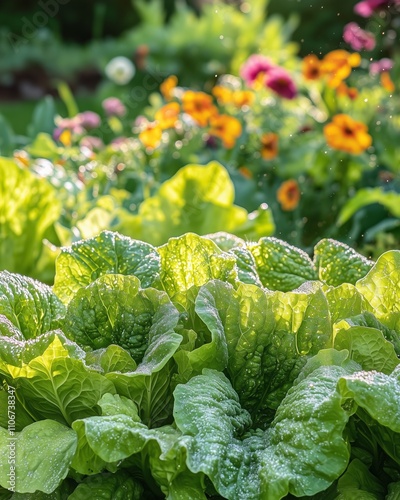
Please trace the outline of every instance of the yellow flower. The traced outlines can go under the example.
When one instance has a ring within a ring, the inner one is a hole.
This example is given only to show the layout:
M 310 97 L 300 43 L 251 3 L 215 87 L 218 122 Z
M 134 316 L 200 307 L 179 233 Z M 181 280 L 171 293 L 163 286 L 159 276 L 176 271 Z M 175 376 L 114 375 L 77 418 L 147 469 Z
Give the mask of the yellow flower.
M 241 108 L 245 106 L 250 106 L 253 102 L 255 98 L 255 96 L 253 92 L 248 90 L 238 90 L 233 92 L 232 96 L 232 100 L 233 102 L 236 107 Z
M 211 96 L 203 92 L 189 90 L 184 93 L 182 98 L 183 108 L 184 112 L 191 116 L 200 126 L 206 126 L 208 123 L 211 117 L 216 116 L 218 113 L 217 109 L 214 105 Z
M 240 121 L 237 119 L 228 115 L 218 115 L 211 117 L 210 122 L 211 129 L 210 130 L 210 135 L 220 138 L 222 140 L 224 147 L 228 148 L 232 148 L 234 146 L 237 139 L 241 135 L 242 131 L 242 127 Z
M 344 50 L 339 49 L 330 52 L 324 57 L 321 63 L 321 72 L 328 76 L 328 85 L 334 88 L 338 87 L 340 83 L 344 80 L 351 74 L 352 68 L 359 66 L 361 62 L 361 56 L 357 53 L 350 53 Z
M 277 192 L 277 199 L 281 206 L 282 210 L 287 211 L 291 211 L 295 209 L 298 205 L 300 200 L 300 190 L 298 184 L 295 180 L 291 179 L 282 183 Z
M 264 133 L 261 137 L 261 155 L 263 159 L 269 160 L 273 159 L 277 156 L 278 152 L 278 135 L 274 133 L 270 132 L 268 133 Z
M 380 80 L 383 87 L 386 91 L 390 92 L 394 92 L 395 88 L 395 86 L 391 78 L 389 73 L 386 71 L 385 71 L 381 73 Z
M 62 131 L 59 137 L 59 141 L 66 147 L 70 147 L 72 144 L 72 134 L 70 130 L 68 129 L 66 129 Z
M 213 87 L 212 92 L 212 93 L 217 100 L 219 104 L 229 104 L 232 102 L 233 98 L 233 91 L 230 89 L 226 87 L 219 85 Z
M 160 86 L 160 90 L 165 100 L 170 101 L 173 97 L 173 92 L 177 85 L 178 81 L 177 77 L 173 75 L 171 75 L 162 82 Z
M 324 126 L 324 134 L 328 144 L 333 148 L 339 150 L 354 154 L 359 154 L 372 145 L 372 138 L 368 133 L 368 129 L 366 125 L 361 122 L 356 121 L 346 114 L 339 114 L 334 116 L 332 122 L 331 122 Z
M 155 119 L 162 130 L 174 127 L 178 119 L 180 108 L 179 104 L 175 102 L 172 102 L 165 105 L 158 110 L 155 114 Z
M 308 80 L 318 80 L 321 76 L 321 62 L 315 54 L 311 54 L 303 58 L 302 67 L 302 73 L 304 78 Z
M 139 135 L 139 139 L 146 148 L 150 148 L 154 149 L 158 147 L 161 141 L 162 135 L 162 130 L 160 126 L 155 122 L 148 124 L 145 129 L 141 131 Z

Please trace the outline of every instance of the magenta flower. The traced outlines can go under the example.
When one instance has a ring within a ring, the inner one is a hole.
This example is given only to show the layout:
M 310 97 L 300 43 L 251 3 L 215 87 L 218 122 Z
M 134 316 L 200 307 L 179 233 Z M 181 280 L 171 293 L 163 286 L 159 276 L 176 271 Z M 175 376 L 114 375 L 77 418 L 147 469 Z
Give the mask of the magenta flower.
M 266 77 L 266 86 L 271 89 L 275 92 L 282 97 L 289 99 L 293 99 L 297 94 L 297 89 L 293 80 L 287 71 L 280 67 L 276 67 L 271 69 L 268 73 Z
M 102 104 L 102 106 L 107 116 L 117 116 L 121 117 L 125 115 L 126 113 L 126 108 L 122 102 L 118 98 L 114 97 L 110 97 L 110 98 L 105 99 Z
M 350 45 L 353 50 L 358 51 L 365 50 L 370 51 L 375 48 L 375 36 L 371 33 L 362 29 L 356 22 L 351 22 L 346 24 L 344 28 L 343 37 L 344 41 Z
M 84 111 L 86 112 L 79 113 L 76 118 L 78 119 L 81 126 L 86 130 L 96 128 L 100 126 L 101 122 L 100 116 L 96 113 L 91 111 Z
M 371 17 L 375 11 L 383 8 L 388 6 L 392 3 L 391 0 L 363 0 L 355 5 L 354 10 L 355 13 L 363 17 Z
M 390 71 L 393 67 L 393 63 L 394 64 L 392 60 L 388 58 L 382 58 L 381 60 L 372 62 L 370 65 L 369 70 L 370 70 L 370 74 L 373 75 L 379 74 L 386 71 Z
M 243 79 L 249 87 L 254 84 L 254 83 L 261 74 L 268 74 L 271 69 L 275 67 L 271 60 L 264 56 L 255 54 L 250 56 L 242 66 L 240 70 L 240 74 Z

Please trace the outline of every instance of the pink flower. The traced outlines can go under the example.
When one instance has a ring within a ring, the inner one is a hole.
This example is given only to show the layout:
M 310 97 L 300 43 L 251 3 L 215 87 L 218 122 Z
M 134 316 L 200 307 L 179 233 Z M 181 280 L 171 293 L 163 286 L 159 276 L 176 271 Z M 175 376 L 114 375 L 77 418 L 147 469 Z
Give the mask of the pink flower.
M 81 147 L 85 147 L 93 151 L 94 150 L 99 150 L 103 148 L 104 144 L 101 138 L 93 136 L 85 136 L 81 139 L 80 143 Z
M 379 74 L 386 71 L 390 71 L 393 67 L 393 62 L 391 59 L 387 58 L 382 58 L 381 60 L 372 62 L 370 65 L 369 70 L 370 70 L 370 74 L 373 75 Z
M 86 130 L 96 128 L 100 126 L 101 122 L 100 116 L 96 113 L 91 111 L 84 111 L 86 112 L 79 113 L 76 117 L 79 121 L 80 125 Z
M 242 66 L 240 72 L 241 76 L 248 86 L 251 86 L 257 79 L 261 74 L 267 74 L 274 66 L 271 60 L 264 56 L 255 54 L 250 56 Z
M 108 117 L 109 116 L 117 116 L 121 117 L 125 115 L 126 113 L 126 108 L 124 105 L 118 98 L 114 97 L 110 97 L 110 98 L 105 99 L 102 104 L 104 110 Z
M 392 0 L 363 0 L 355 5 L 354 10 L 355 13 L 363 17 L 371 17 L 376 10 L 389 6 Z
M 343 37 L 344 41 L 350 45 L 353 50 L 358 51 L 365 50 L 370 51 L 375 48 L 375 36 L 371 33 L 362 29 L 356 22 L 351 22 L 346 24 L 344 28 Z
M 293 99 L 297 94 L 297 89 L 294 82 L 288 72 L 282 68 L 276 67 L 270 70 L 266 76 L 266 86 L 273 90 L 275 92 L 282 97 L 289 99 Z

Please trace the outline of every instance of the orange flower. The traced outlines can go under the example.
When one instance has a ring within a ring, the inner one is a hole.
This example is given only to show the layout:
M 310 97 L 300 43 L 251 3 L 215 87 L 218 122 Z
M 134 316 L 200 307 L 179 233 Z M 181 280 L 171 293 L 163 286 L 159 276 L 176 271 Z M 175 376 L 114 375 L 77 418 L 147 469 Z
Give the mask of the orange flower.
M 390 92 L 394 92 L 395 88 L 395 86 L 391 78 L 389 73 L 386 71 L 385 71 L 381 73 L 380 80 L 383 87 L 386 91 Z
M 347 97 L 352 100 L 356 99 L 358 95 L 358 90 L 354 87 L 348 87 L 345 82 L 341 82 L 337 88 L 336 89 L 336 94 L 339 96 L 343 96 Z
M 303 58 L 302 69 L 303 77 L 308 80 L 318 80 L 321 76 L 321 62 L 315 54 L 311 54 Z
M 157 123 L 153 122 L 148 124 L 145 129 L 141 131 L 139 135 L 139 139 L 146 148 L 150 148 L 154 149 L 158 147 L 161 141 L 162 135 L 162 129 Z
M 178 119 L 180 108 L 179 104 L 175 102 L 172 102 L 165 105 L 158 110 L 155 114 L 155 119 L 162 130 L 174 127 Z
M 206 126 L 208 123 L 211 117 L 217 115 L 217 110 L 213 103 L 211 96 L 203 92 L 189 90 L 184 93 L 182 98 L 183 108 L 184 112 L 191 116 L 200 126 Z
M 177 85 L 178 81 L 177 77 L 173 75 L 167 78 L 161 83 L 160 88 L 161 93 L 163 96 L 165 100 L 170 101 L 173 97 L 173 92 Z
M 233 91 L 230 89 L 226 87 L 219 85 L 213 87 L 212 92 L 212 93 L 217 100 L 219 104 L 228 104 L 232 102 L 233 98 Z
M 277 192 L 277 198 L 281 206 L 282 210 L 287 211 L 291 211 L 295 209 L 298 205 L 300 200 L 300 190 L 298 184 L 295 180 L 291 179 L 282 183 Z
M 252 179 L 253 177 L 253 173 L 245 166 L 240 166 L 238 170 L 242 175 L 244 177 L 247 179 Z
M 361 122 L 356 121 L 346 114 L 339 114 L 334 116 L 332 122 L 331 122 L 324 126 L 324 134 L 328 144 L 333 148 L 339 150 L 354 154 L 360 154 L 372 144 L 372 139 L 368 132 L 367 126 Z
M 255 98 L 255 96 L 253 92 L 248 90 L 238 90 L 233 92 L 232 96 L 234 105 L 239 108 L 241 108 L 245 106 L 250 106 L 253 102 Z
M 261 155 L 263 159 L 269 160 L 273 159 L 277 156 L 278 152 L 278 135 L 274 133 L 270 132 L 268 133 L 264 133 L 261 137 Z
M 353 68 L 359 66 L 361 61 L 361 56 L 357 53 L 350 53 L 344 50 L 339 49 L 330 52 L 324 57 L 321 63 L 321 72 L 328 76 L 328 85 L 334 88 L 338 87 L 340 83 L 350 75 Z
M 229 148 L 233 147 L 237 139 L 241 135 L 242 131 L 242 127 L 240 121 L 237 119 L 228 115 L 218 115 L 211 117 L 210 122 L 211 129 L 210 130 L 210 135 L 215 136 L 221 139 L 223 143 L 224 147 Z

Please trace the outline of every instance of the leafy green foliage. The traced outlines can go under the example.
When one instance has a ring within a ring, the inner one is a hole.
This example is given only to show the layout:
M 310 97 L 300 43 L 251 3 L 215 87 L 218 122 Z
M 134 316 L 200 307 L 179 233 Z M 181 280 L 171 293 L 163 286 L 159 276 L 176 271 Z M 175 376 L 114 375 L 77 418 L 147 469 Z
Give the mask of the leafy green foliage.
M 303 252 L 276 239 L 262 238 L 257 244 L 223 232 L 202 237 L 190 232 L 157 248 L 115 233 L 103 232 L 97 237 L 78 242 L 58 256 L 55 292 L 67 303 L 66 307 L 49 287 L 34 280 L 6 272 L 0 274 L 0 488 L 7 488 L 9 475 L 10 403 L 15 415 L 17 490 L 13 495 L 42 499 L 120 498 L 125 499 L 166 498 L 171 500 L 220 498 L 250 500 L 301 497 L 315 500 L 396 499 L 400 477 L 400 382 L 398 297 L 399 251 L 386 252 L 372 265 L 338 242 L 325 240 L 316 246 L 314 264 Z

